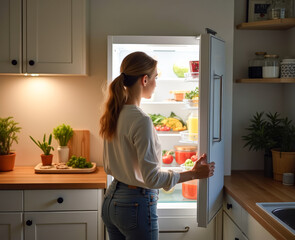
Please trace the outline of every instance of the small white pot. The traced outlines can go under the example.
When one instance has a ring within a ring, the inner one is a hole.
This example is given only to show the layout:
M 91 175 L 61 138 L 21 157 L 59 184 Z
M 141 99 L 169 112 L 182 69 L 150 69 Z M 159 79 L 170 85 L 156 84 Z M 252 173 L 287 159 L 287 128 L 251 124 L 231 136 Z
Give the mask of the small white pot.
M 57 150 L 58 152 L 58 162 L 61 163 L 67 163 L 69 159 L 69 147 L 67 146 L 58 146 Z

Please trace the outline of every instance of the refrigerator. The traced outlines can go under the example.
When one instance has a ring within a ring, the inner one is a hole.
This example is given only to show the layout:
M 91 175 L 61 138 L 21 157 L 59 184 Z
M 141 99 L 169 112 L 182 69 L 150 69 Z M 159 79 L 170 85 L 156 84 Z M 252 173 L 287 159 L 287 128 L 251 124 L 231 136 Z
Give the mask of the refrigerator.
M 172 112 L 183 121 L 187 128 L 175 132 L 172 128 L 168 131 L 157 131 L 163 150 L 171 150 L 175 151 L 175 147 L 195 147 L 198 156 L 206 152 L 208 162 L 215 162 L 215 171 L 214 176 L 207 179 L 197 180 L 195 185 L 190 186 L 191 191 L 197 191 L 196 199 L 186 198 L 183 191 L 188 187 L 178 183 L 172 191 L 166 192 L 162 189 L 159 190 L 158 211 L 160 226 L 160 233 L 186 232 L 188 227 L 184 225 L 181 229 L 169 229 L 160 221 L 167 219 L 171 216 L 175 219 L 179 215 L 178 223 L 187 217 L 193 218 L 198 228 L 207 228 L 222 207 L 224 178 L 224 110 L 223 99 L 225 72 L 225 42 L 215 35 L 206 33 L 199 36 L 108 36 L 108 84 L 120 74 L 120 65 L 124 57 L 135 51 L 143 51 L 158 61 L 158 77 L 156 81 L 156 88 L 151 99 L 142 99 L 140 107 L 148 114 L 158 114 L 168 118 Z M 178 171 L 183 171 L 185 167 L 174 159 L 172 163 L 164 164 L 161 160 L 161 167 Z M 198 101 L 190 102 L 185 98 L 185 94 L 197 89 L 199 90 Z M 196 126 L 186 126 L 192 113 L 197 117 Z M 193 137 L 188 129 L 192 128 L 197 129 L 197 133 Z M 176 100 L 176 95 L 179 91 L 184 99 Z M 198 63 L 198 70 L 192 68 L 192 63 Z M 113 179 L 108 175 L 108 185 Z M 178 234 L 184 239 L 191 239 Z

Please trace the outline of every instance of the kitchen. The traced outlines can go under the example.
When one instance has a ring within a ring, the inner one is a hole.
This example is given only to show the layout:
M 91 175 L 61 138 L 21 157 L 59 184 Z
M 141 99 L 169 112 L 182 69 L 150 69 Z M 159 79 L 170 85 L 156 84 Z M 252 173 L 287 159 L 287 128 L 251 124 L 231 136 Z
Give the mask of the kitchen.
M 243 147 L 244 143 L 241 139 L 250 118 L 256 111 L 276 111 L 289 114 L 290 118 L 295 119 L 295 113 L 292 109 L 293 95 L 295 89 L 292 84 L 281 85 L 273 84 L 241 84 L 235 83 L 235 79 L 247 77 L 248 60 L 253 56 L 254 52 L 262 50 L 284 56 L 290 53 L 295 53 L 295 47 L 291 40 L 295 38 L 295 29 L 284 31 L 249 31 L 237 30 L 234 26 L 246 20 L 246 1 L 196 1 L 192 0 L 184 2 L 175 1 L 150 1 L 146 2 L 130 1 L 122 3 L 118 0 L 109 2 L 89 0 L 88 18 L 89 24 L 88 38 L 89 49 L 88 76 L 57 76 L 47 77 L 16 76 L 0 75 L 0 116 L 13 116 L 20 123 L 22 130 L 19 136 L 19 143 L 13 146 L 17 153 L 16 166 L 33 166 L 39 163 L 39 151 L 30 140 L 29 135 L 42 137 L 45 132 L 50 133 L 55 126 L 63 122 L 69 124 L 76 129 L 90 129 L 90 156 L 98 165 L 102 165 L 102 142 L 98 135 L 98 120 L 101 114 L 101 104 L 104 94 L 103 90 L 107 81 L 107 35 L 150 35 L 185 36 L 198 35 L 205 32 L 205 27 L 213 28 L 226 43 L 226 83 L 225 87 L 227 94 L 225 105 L 232 106 L 226 114 L 228 118 L 225 124 L 226 151 L 225 160 L 225 175 L 230 175 L 231 170 L 254 170 L 263 168 L 263 153 L 250 152 Z M 53 141 L 54 147 L 57 147 L 57 143 Z

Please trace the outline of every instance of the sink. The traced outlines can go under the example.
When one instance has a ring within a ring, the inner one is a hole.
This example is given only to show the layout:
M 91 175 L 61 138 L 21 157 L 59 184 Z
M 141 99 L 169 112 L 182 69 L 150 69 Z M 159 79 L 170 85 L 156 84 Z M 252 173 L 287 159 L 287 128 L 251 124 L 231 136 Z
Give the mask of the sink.
M 295 202 L 266 202 L 262 203 L 256 203 L 259 207 L 267 213 L 273 218 L 286 228 L 295 235 Z

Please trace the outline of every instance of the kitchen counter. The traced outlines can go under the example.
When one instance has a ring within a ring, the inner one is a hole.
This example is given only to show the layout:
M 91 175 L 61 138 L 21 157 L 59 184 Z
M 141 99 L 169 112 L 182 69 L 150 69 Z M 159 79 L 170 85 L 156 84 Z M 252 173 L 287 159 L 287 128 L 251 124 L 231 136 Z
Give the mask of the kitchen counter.
M 106 188 L 107 184 L 107 176 L 104 171 L 103 167 L 98 167 L 95 171 L 91 173 L 75 174 L 68 174 L 70 173 L 62 174 L 44 174 L 46 173 L 36 174 L 33 166 L 26 166 L 24 167 L 15 167 L 13 171 L 5 172 L 0 172 L 0 190 L 18 190 L 51 189 L 102 189 Z
M 279 182 L 269 178 L 265 178 L 262 171 L 232 171 L 232 176 L 226 176 L 224 184 L 225 186 L 225 191 L 234 198 L 237 202 L 271 234 L 277 239 L 289 239 L 287 240 L 295 239 L 295 236 L 276 221 L 260 208 L 255 204 L 258 202 L 295 202 L 295 186 L 286 186 Z

